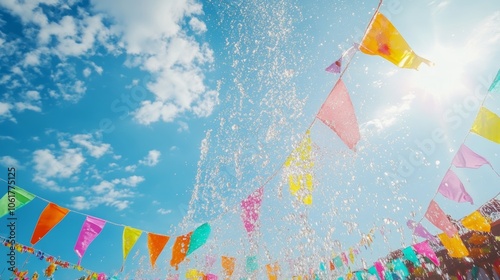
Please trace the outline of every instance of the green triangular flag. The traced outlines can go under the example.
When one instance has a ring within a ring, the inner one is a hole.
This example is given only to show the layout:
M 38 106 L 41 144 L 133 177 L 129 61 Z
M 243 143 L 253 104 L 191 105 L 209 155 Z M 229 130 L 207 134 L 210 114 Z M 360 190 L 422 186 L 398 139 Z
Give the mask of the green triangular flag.
M 28 203 L 36 197 L 32 194 L 16 186 L 11 190 L 15 195 L 15 199 L 14 201 L 15 205 L 14 210 L 16 210 Z M 7 214 L 13 209 L 9 209 L 9 193 L 6 193 L 0 200 L 0 218 L 1 218 Z M 11 195 L 10 199 L 12 200 L 13 199 L 12 194 Z
M 205 244 L 209 236 L 211 229 L 209 224 L 208 223 L 204 223 L 204 224 L 200 226 L 194 230 L 191 236 L 189 247 L 186 255 L 188 255 L 200 247 Z

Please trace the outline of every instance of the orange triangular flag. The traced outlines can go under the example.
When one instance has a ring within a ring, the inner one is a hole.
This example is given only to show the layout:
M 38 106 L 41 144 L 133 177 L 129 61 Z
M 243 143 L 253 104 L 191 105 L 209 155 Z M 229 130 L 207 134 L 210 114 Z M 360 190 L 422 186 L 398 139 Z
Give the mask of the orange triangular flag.
M 462 222 L 463 226 L 467 228 L 467 229 L 484 232 L 490 232 L 491 230 L 491 226 L 487 219 L 478 211 L 474 211 L 473 213 L 463 219 Z
M 177 270 L 178 269 L 178 265 L 185 259 L 189 246 L 192 233 L 191 231 L 190 233 L 183 235 L 177 237 L 172 249 L 172 258 L 169 264 Z
M 234 257 L 230 257 L 222 256 L 222 266 L 224 270 L 224 275 L 225 273 L 226 277 L 230 277 L 233 274 L 235 266 L 235 259 Z
M 268 264 L 266 265 L 266 269 L 268 277 L 269 280 L 276 280 L 278 279 L 278 275 L 280 270 L 280 268 L 278 263 L 273 263 L 275 264 Z
M 45 208 L 39 217 L 38 221 L 31 238 L 31 244 L 34 245 L 40 240 L 54 227 L 66 216 L 69 211 L 68 209 L 59 206 L 53 203 L 49 203 Z
M 378 55 L 388 60 L 399 67 L 404 68 L 418 69 L 421 63 L 425 63 L 430 66 L 433 63 L 417 55 L 410 47 L 403 37 L 387 18 L 381 13 L 377 12 L 360 45 L 359 50 L 368 55 Z
M 438 236 L 442 243 L 444 247 L 448 250 L 448 254 L 452 257 L 457 258 L 461 258 L 465 257 L 469 255 L 469 252 L 462 241 L 459 235 L 458 234 L 452 235 L 454 236 L 450 238 L 446 233 L 440 233 L 442 234 L 438 234 Z
M 157 258 L 162 251 L 164 247 L 168 242 L 170 238 L 169 236 L 161 235 L 152 233 L 148 233 L 148 247 L 150 258 L 150 263 L 154 269 Z

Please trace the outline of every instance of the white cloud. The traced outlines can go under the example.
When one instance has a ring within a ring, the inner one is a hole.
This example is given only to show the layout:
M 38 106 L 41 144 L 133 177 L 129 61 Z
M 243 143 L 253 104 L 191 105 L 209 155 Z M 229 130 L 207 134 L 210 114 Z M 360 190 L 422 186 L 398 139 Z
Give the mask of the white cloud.
M 161 152 L 157 150 L 153 150 L 149 151 L 147 156 L 142 160 L 139 161 L 139 164 L 142 164 L 148 166 L 154 166 L 159 162 L 159 158 L 161 154 Z
M 144 177 L 134 175 L 127 178 L 115 179 L 111 182 L 114 184 L 119 184 L 132 187 L 136 187 L 137 185 L 145 180 Z
M 78 210 L 87 210 L 96 207 L 100 205 L 104 205 L 114 207 L 120 211 L 126 209 L 132 203 L 128 199 L 137 195 L 129 189 L 117 189 L 115 185 L 111 182 L 104 180 L 98 184 L 91 187 L 92 194 L 89 196 L 77 196 L 71 198 L 73 202 L 71 206 Z
M 408 94 L 402 98 L 402 101 L 397 105 L 391 106 L 386 108 L 382 110 L 378 113 L 378 117 L 360 125 L 361 134 L 365 135 L 371 132 L 375 132 L 379 134 L 388 128 L 392 126 L 397 123 L 403 113 L 409 110 L 410 106 L 416 96 L 412 94 Z
M 19 161 L 14 158 L 10 156 L 2 156 L 4 157 L 0 157 L 0 165 L 7 167 L 12 167 L 19 168 L 20 166 Z
M 180 121 L 178 122 L 179 126 L 179 129 L 178 127 L 177 132 L 182 133 L 180 132 L 189 131 L 189 127 L 187 123 L 182 121 Z
M 14 138 L 10 136 L 6 136 L 0 135 L 0 140 L 8 140 L 15 141 L 15 138 Z
M 11 113 L 12 105 L 8 103 L 2 102 L 0 102 L 0 121 L 4 119 L 8 119 L 12 121 L 12 122 L 16 122 L 15 118 L 13 117 Z
M 46 186 L 47 187 L 55 186 L 55 182 L 48 180 L 51 178 L 69 178 L 79 171 L 82 164 L 84 163 L 85 159 L 79 150 L 75 149 L 64 149 L 57 156 L 51 151 L 47 149 L 42 149 L 40 150 L 36 150 L 33 154 L 33 159 L 35 172 L 34 181 Z
M 90 134 L 79 134 L 72 136 L 71 139 L 74 143 L 86 148 L 90 155 L 95 158 L 99 158 L 103 156 L 105 154 L 111 149 L 111 145 L 106 143 L 98 143 L 100 142 L 94 140 L 92 135 Z
M 161 208 L 157 210 L 158 213 L 162 215 L 170 214 L 172 211 L 171 209 L 167 209 Z
M 88 77 L 90 76 L 91 72 L 90 68 L 86 67 L 83 71 L 83 73 L 84 77 Z
M 42 111 L 40 107 L 36 106 L 26 102 L 16 102 L 15 104 L 15 108 L 18 112 L 22 112 L 26 110 L 32 110 L 30 111 L 40 112 Z
M 207 28 L 204 22 L 201 21 L 197 18 L 193 17 L 189 22 L 189 24 L 193 30 L 194 31 L 198 33 L 203 33 L 207 31 Z
M 136 170 L 137 166 L 135 165 L 129 165 L 125 167 L 125 171 L 130 172 L 134 172 Z
M 40 93 L 38 91 L 30 90 L 31 91 L 27 91 L 25 95 L 26 95 L 26 99 L 30 101 L 36 101 L 40 100 Z
M 103 68 L 99 66 L 93 62 L 91 62 L 91 64 L 94 68 L 94 71 L 98 73 L 100 75 L 102 75 L 103 71 Z

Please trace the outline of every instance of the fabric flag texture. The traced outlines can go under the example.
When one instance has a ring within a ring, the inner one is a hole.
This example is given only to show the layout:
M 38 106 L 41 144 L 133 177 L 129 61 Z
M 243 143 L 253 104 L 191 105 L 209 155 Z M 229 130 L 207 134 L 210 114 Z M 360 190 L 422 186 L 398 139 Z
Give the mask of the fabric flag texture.
M 374 266 L 380 279 L 385 280 L 385 275 L 384 270 L 385 270 L 383 265 L 380 261 L 376 261 L 374 264 Z
M 218 280 L 218 276 L 214 274 L 208 273 L 210 274 L 206 274 L 205 276 L 206 277 L 202 279 L 204 280 Z
M 205 258 L 205 268 L 208 270 L 210 270 L 214 264 L 216 260 L 217 259 L 213 256 L 211 255 L 206 255 Z
M 434 251 L 430 246 L 428 243 L 428 241 L 425 241 L 420 243 L 412 245 L 412 246 L 416 252 L 417 253 L 429 259 L 437 266 L 441 265 L 440 264 L 440 262 L 437 256 Z
M 457 234 L 450 238 L 446 234 L 442 233 L 438 234 L 439 240 L 440 238 L 442 245 L 448 250 L 448 254 L 452 257 L 457 258 L 461 258 L 465 257 L 469 255 L 469 253 L 467 249 L 461 239 L 459 235 Z
M 394 272 L 402 279 L 405 279 L 410 275 L 408 270 L 406 266 L 401 259 L 397 258 L 392 261 L 392 263 Z
M 19 188 L 20 187 L 15 186 L 11 191 L 15 197 L 15 206 L 13 210 L 16 210 L 22 207 L 28 203 L 36 197 L 32 194 L 23 189 Z M 9 193 L 8 191 L 0 200 L 0 218 L 1 218 L 10 212 L 9 210 L 11 210 L 9 206 Z M 12 193 L 11 195 L 11 199 L 13 199 Z
M 483 106 L 480 110 L 472 126 L 471 131 L 489 140 L 500 144 L 500 117 L 494 113 Z
M 252 273 L 258 269 L 258 265 L 257 258 L 256 256 L 248 256 L 246 260 L 246 272 L 248 273 Z
M 287 168 L 289 173 L 288 178 L 289 180 L 290 192 L 307 205 L 312 205 L 313 178 L 312 169 L 314 165 L 312 158 L 312 141 L 310 135 L 310 131 L 308 130 L 303 140 L 288 157 L 284 164 Z
M 351 263 L 354 263 L 355 259 L 355 257 L 354 252 L 352 248 L 349 248 L 349 259 Z
M 190 241 L 188 249 L 186 256 L 189 255 L 196 250 L 205 244 L 208 239 L 209 235 L 210 235 L 211 229 L 210 225 L 208 223 L 204 223 L 193 231 Z
M 263 192 L 265 188 L 261 187 L 252 193 L 245 199 L 241 201 L 242 214 L 241 215 L 245 228 L 248 234 L 251 234 L 255 229 L 259 218 L 260 208 L 262 202 Z
M 203 279 L 205 276 L 202 272 L 196 269 L 190 269 L 188 270 L 187 270 L 185 275 L 186 279 L 194 280 Z
M 235 268 L 235 258 L 233 257 L 222 256 L 221 259 L 222 268 L 223 268 L 225 276 L 228 277 L 232 276 L 233 273 Z
M 87 216 L 85 221 L 82 227 L 76 242 L 74 249 L 79 258 L 78 264 L 79 264 L 85 253 L 88 247 L 93 241 L 101 232 L 106 222 L 104 220 L 89 216 Z
M 471 196 L 467 192 L 463 184 L 455 173 L 450 169 L 449 169 L 442 180 L 438 189 L 438 192 L 448 199 L 461 203 L 462 202 L 469 202 L 473 205 L 473 200 Z
M 123 259 L 124 261 L 127 257 L 130 251 L 133 247 L 141 235 L 143 231 L 127 226 L 125 226 L 123 232 Z
M 185 258 L 187 254 L 188 249 L 190 242 L 191 236 L 193 232 L 190 232 L 190 233 L 183 235 L 177 237 L 174 244 L 172 248 L 172 257 L 170 263 L 171 266 L 178 270 L 178 266 Z
M 500 68 L 497 73 L 496 77 L 490 87 L 488 91 L 491 92 L 495 92 L 500 90 Z
M 31 238 L 31 244 L 34 245 L 40 240 L 68 214 L 69 210 L 65 208 L 59 206 L 53 203 L 49 203 L 42 212 L 35 227 L 34 231 Z
M 152 267 L 155 268 L 156 261 L 158 257 L 168 242 L 170 238 L 169 236 L 156 234 L 152 233 L 148 233 L 147 236 L 147 244 L 150 258 L 150 262 Z
M 413 51 L 399 32 L 385 16 L 378 12 L 377 12 L 366 33 L 360 45 L 359 49 L 364 53 L 370 55 L 378 55 L 386 59 L 399 67 L 403 68 L 418 69 L 421 63 L 432 65 L 431 62 L 419 56 Z
M 353 45 L 347 50 L 343 53 L 341 57 L 325 69 L 325 71 L 333 73 L 340 73 L 342 69 L 342 63 L 347 60 L 348 63 L 352 58 L 358 48 L 358 45 Z
M 337 269 L 339 269 L 343 267 L 343 262 L 340 256 L 336 256 L 334 259 L 334 264 Z
M 278 263 L 273 263 L 275 264 L 268 264 L 266 265 L 266 269 L 268 277 L 269 280 L 276 280 L 278 279 L 279 271 L 280 273 L 280 268 Z
M 478 211 L 474 211 L 473 213 L 462 219 L 462 225 L 466 228 L 472 230 L 484 232 L 490 232 L 491 230 L 491 226 L 487 219 Z
M 354 149 L 360 138 L 359 126 L 357 121 L 354 108 L 345 85 L 341 78 L 339 79 L 330 93 L 326 100 L 321 107 L 316 117 L 335 132 L 340 138 L 350 149 Z
M 378 275 L 378 274 L 377 270 L 375 266 L 371 266 L 367 271 L 368 273 L 372 275 L 377 276 L 377 279 L 380 279 Z
M 422 223 L 418 223 L 418 225 L 415 221 L 411 220 L 409 220 L 407 221 L 407 225 L 412 231 L 413 229 L 413 233 L 421 237 L 429 240 L 432 242 L 438 242 L 438 239 L 427 231 L 427 229 L 420 224 Z
M 403 249 L 402 251 L 405 258 L 407 260 L 413 263 L 415 267 L 416 266 L 420 266 L 420 262 L 413 248 L 414 247 L 409 246 L 409 247 Z
M 482 166 L 483 165 L 487 164 L 492 165 L 485 158 L 477 154 L 464 144 L 462 144 L 454 158 L 452 162 L 453 165 L 458 168 L 471 168 L 476 169 Z
M 434 200 L 431 200 L 431 201 L 427 210 L 425 214 L 425 217 L 433 224 L 451 237 L 451 236 L 455 235 L 458 231 L 458 230 L 455 225 L 452 224 L 448 217 Z

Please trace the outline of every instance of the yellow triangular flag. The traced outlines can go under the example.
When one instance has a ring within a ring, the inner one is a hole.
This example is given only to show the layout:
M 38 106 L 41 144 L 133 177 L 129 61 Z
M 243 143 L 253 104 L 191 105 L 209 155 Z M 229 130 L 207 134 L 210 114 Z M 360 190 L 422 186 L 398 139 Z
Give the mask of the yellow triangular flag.
M 451 239 L 446 233 L 440 233 L 442 234 L 438 234 L 438 236 L 442 243 L 444 247 L 448 250 L 448 254 L 452 257 L 457 258 L 461 258 L 465 257 L 469 255 L 469 252 L 462 241 L 459 235 L 455 234 Z
M 490 232 L 491 230 L 491 226 L 487 219 L 478 211 L 474 211 L 473 213 L 463 219 L 462 222 L 463 226 L 467 228 L 467 229 L 484 232 Z
M 359 48 L 364 53 L 370 55 L 378 55 L 388 60 L 399 67 L 404 68 L 418 69 L 418 68 L 422 62 L 432 66 L 433 63 L 417 55 L 410 47 L 403 37 L 387 18 L 381 13 L 377 12 L 362 41 Z
M 142 231 L 128 226 L 124 226 L 123 237 L 123 259 L 124 261 L 127 257 L 130 251 L 137 241 L 142 233 Z
M 310 135 L 309 129 L 302 141 L 289 156 L 285 162 L 285 167 L 290 168 L 290 173 L 288 177 L 289 180 L 290 192 L 294 195 L 301 199 L 304 204 L 308 205 L 312 205 L 313 177 L 312 170 L 314 163 L 312 160 L 312 141 Z
M 471 131 L 487 139 L 500 144 L 500 117 L 483 106 L 480 110 L 472 126 Z

